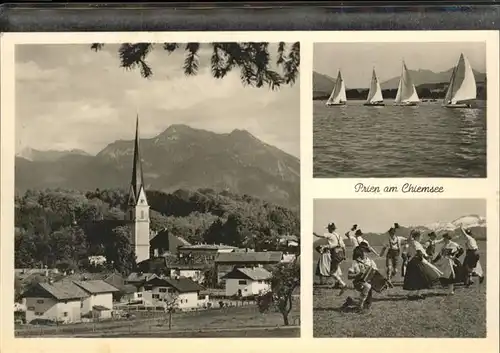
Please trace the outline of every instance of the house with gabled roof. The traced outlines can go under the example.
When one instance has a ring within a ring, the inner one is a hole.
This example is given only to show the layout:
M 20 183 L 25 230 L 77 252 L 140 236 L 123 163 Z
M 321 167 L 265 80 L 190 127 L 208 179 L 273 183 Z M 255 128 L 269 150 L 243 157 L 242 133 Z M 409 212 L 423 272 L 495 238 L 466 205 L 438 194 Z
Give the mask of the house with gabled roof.
M 235 268 L 230 272 L 223 276 L 225 284 L 225 292 L 226 296 L 234 296 L 243 297 L 257 295 L 270 289 L 270 285 L 271 273 L 265 269 L 260 267 L 254 268 Z
M 31 287 L 23 293 L 23 298 L 26 308 L 26 323 L 36 319 L 43 319 L 65 323 L 76 322 L 81 321 L 82 317 L 103 318 L 110 318 L 113 307 L 113 294 L 119 290 L 111 285 L 101 280 L 79 281 L 64 280 L 57 282 L 39 283 Z
M 113 294 L 119 292 L 119 289 L 102 280 L 90 280 L 86 281 L 73 281 L 73 283 L 84 290 L 87 294 L 82 303 L 82 311 L 83 315 L 90 316 L 94 318 L 110 318 L 113 307 Z
M 170 305 L 174 297 L 176 308 L 183 309 L 187 309 L 196 308 L 200 306 L 202 302 L 208 301 L 208 298 L 199 299 L 200 293 L 204 288 L 194 281 L 188 278 L 181 277 L 177 278 L 159 277 L 153 277 L 144 284 L 145 291 L 143 291 L 142 296 L 144 303 L 156 306 L 166 305 Z
M 217 256 L 215 260 L 216 272 L 217 272 L 218 282 L 222 282 L 224 276 L 235 268 L 247 268 L 264 267 L 280 263 L 283 259 L 283 252 L 275 251 L 263 252 L 242 252 L 220 253 Z
M 72 282 L 59 282 L 57 283 L 39 283 L 30 287 L 23 293 L 23 297 L 26 308 L 26 322 L 29 323 L 36 319 L 50 320 L 56 322 L 68 323 L 81 321 L 83 300 L 88 297 L 88 293 Z

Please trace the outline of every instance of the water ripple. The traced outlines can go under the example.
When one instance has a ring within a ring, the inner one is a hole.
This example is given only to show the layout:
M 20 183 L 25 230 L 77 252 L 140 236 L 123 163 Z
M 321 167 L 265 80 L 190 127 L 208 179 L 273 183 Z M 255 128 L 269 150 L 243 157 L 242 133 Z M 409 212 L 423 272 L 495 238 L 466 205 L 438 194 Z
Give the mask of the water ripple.
M 341 107 L 326 107 L 323 101 L 314 101 L 314 144 L 313 149 L 314 177 L 482 177 L 486 177 L 486 110 L 484 101 L 477 109 L 448 109 L 441 107 L 439 103 L 424 103 L 416 107 L 397 107 L 389 104 L 384 108 L 364 107 L 360 101 L 349 101 L 349 105 Z

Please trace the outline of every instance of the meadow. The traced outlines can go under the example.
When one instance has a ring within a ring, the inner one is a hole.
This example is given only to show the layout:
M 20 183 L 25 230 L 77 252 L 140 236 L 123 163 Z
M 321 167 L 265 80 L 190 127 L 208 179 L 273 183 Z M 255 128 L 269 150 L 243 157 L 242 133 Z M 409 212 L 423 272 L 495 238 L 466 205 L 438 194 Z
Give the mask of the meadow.
M 221 309 L 214 309 L 196 312 L 175 313 L 172 317 L 172 328 L 169 328 L 167 315 L 133 320 L 114 321 L 95 323 L 84 323 L 55 326 L 34 327 L 26 326 L 16 330 L 16 337 L 300 337 L 300 301 L 298 297 L 294 297 L 293 307 L 290 316 L 290 327 L 283 326 L 283 318 L 279 312 L 260 313 L 256 305 L 251 305 L 240 307 L 232 307 Z
M 473 286 L 466 288 L 458 285 L 453 296 L 447 296 L 446 289 L 439 287 L 426 291 L 427 297 L 421 300 L 407 300 L 408 293 L 402 289 L 402 279 L 399 273 L 393 280 L 395 287 L 380 293 L 374 293 L 372 308 L 362 313 L 354 311 L 345 311 L 341 307 L 347 296 L 358 298 L 358 293 L 352 289 L 352 282 L 348 282 L 349 288 L 342 296 L 338 296 L 338 289 L 331 289 L 332 285 L 318 285 L 319 279 L 315 276 L 315 283 L 313 291 L 313 315 L 314 337 L 404 337 L 481 338 L 486 337 L 486 293 L 487 279 L 481 285 L 475 277 Z M 481 264 L 486 275 L 486 241 L 478 241 L 481 252 Z M 348 247 L 348 260 L 342 263 L 343 278 L 347 279 L 347 271 L 351 264 L 352 254 L 352 247 Z M 385 274 L 385 258 L 376 258 L 372 253 L 371 257 L 375 260 L 381 273 Z M 315 251 L 313 269 L 314 270 L 319 256 Z M 382 250 L 380 246 L 373 246 L 378 251 Z

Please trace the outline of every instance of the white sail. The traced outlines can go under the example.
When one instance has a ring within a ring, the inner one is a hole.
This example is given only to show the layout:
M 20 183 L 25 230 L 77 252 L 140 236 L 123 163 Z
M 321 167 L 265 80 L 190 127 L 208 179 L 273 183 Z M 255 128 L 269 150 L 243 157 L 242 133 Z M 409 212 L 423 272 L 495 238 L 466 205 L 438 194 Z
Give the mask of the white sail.
M 462 102 L 476 99 L 477 91 L 475 78 L 470 64 L 467 58 L 462 53 L 457 65 L 453 72 L 445 99 L 445 104 L 455 104 Z
M 412 103 L 419 102 L 420 100 L 416 91 L 416 89 L 413 83 L 410 75 L 408 71 L 405 63 L 403 62 L 402 72 L 401 75 L 398 90 L 395 101 L 395 103 Z
M 346 93 L 345 84 L 342 78 L 341 72 L 339 70 L 338 75 L 335 84 L 335 86 L 326 104 L 329 105 L 336 104 L 340 104 L 346 102 Z
M 452 103 L 451 102 L 453 89 L 455 78 L 456 71 L 457 67 L 454 67 L 452 73 L 452 74 L 443 102 L 444 105 Z
M 383 100 L 382 91 L 377 77 L 375 71 L 375 69 L 373 69 L 371 83 L 370 88 L 367 99 L 367 103 L 382 102 Z

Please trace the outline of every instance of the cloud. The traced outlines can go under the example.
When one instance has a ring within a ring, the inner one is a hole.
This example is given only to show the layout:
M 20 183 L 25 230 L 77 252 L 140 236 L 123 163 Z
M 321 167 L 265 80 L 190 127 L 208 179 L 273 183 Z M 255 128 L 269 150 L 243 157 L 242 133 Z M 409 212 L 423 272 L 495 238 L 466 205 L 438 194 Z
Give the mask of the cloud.
M 213 79 L 209 67 L 211 51 L 204 46 L 200 52 L 200 70 L 195 77 L 186 77 L 182 70 L 184 52 L 179 50 L 169 55 L 164 50 L 156 50 L 146 59 L 155 72 L 151 79 L 142 78 L 138 70 L 128 71 L 119 67 L 118 46 L 106 45 L 102 51 L 92 52 L 89 45 L 21 45 L 16 48 L 16 136 L 18 150 L 28 146 L 37 149 L 64 149 L 79 148 L 95 154 L 116 139 L 132 139 L 135 116 L 139 113 L 141 117 L 141 131 L 145 137 L 152 137 L 162 132 L 171 124 L 180 123 L 217 132 L 229 132 L 236 128 L 246 129 L 259 138 L 298 157 L 300 136 L 299 84 L 276 91 L 263 88 L 244 87 L 239 78 L 239 72 L 232 72 L 222 80 Z

